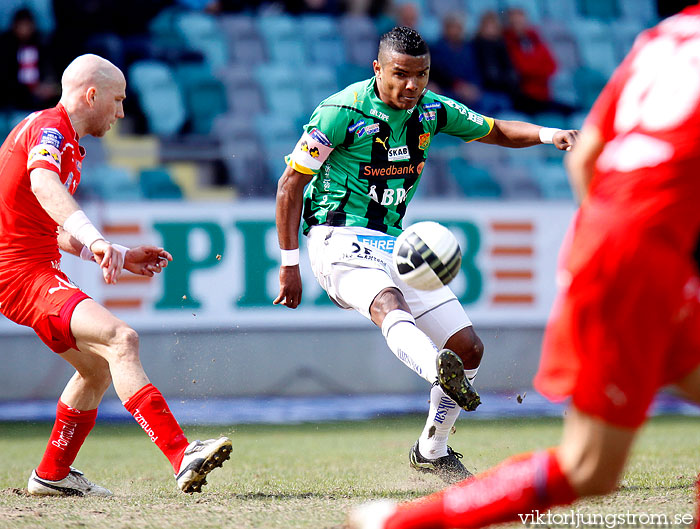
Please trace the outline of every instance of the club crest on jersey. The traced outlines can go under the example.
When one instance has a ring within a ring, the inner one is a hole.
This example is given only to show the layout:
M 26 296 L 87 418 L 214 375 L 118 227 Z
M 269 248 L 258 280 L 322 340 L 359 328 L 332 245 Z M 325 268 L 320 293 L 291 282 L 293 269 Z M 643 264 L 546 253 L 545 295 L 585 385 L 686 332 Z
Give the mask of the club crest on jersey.
M 55 147 L 57 149 L 61 150 L 61 145 L 64 139 L 63 135 L 55 128 L 41 128 L 42 134 L 40 139 L 39 144 L 42 144 Z
M 408 147 L 405 145 L 400 147 L 392 148 L 388 148 L 388 159 L 390 162 L 399 161 L 403 161 L 410 160 L 410 153 Z
M 426 110 L 434 110 L 442 107 L 442 103 L 440 102 L 435 102 L 431 103 L 422 105 L 423 109 Z
M 430 144 L 431 140 L 431 134 L 429 133 L 424 133 L 419 136 L 419 141 L 418 145 L 419 149 L 424 150 L 426 150 Z

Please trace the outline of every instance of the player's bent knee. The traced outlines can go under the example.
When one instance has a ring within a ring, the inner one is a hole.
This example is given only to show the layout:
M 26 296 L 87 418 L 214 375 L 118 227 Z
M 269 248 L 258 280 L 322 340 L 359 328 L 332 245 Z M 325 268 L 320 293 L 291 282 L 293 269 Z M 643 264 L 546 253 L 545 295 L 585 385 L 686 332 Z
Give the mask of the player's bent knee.
M 446 342 L 445 347 L 452 350 L 461 358 L 466 369 L 474 369 L 480 365 L 484 351 L 484 347 L 482 342 L 471 326 L 457 332 Z
M 122 325 L 114 329 L 109 345 L 114 348 L 117 355 L 120 360 L 125 361 L 134 360 L 138 359 L 139 337 L 137 332 L 126 325 Z
M 582 496 L 591 496 L 608 494 L 614 492 L 618 487 L 618 482 L 619 476 L 612 473 L 601 470 L 594 472 L 588 472 L 582 469 L 569 471 L 568 476 L 570 482 L 573 488 Z

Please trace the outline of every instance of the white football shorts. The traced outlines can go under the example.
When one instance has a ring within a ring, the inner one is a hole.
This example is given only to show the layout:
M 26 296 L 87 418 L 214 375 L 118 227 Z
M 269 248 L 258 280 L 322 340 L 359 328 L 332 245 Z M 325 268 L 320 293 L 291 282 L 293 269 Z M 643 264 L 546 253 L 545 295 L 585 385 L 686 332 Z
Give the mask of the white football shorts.
M 370 306 L 374 299 L 384 288 L 396 287 L 402 292 L 418 327 L 433 341 L 438 348 L 442 348 L 450 337 L 460 330 L 472 324 L 455 295 L 448 286 L 432 291 L 414 289 L 401 280 L 395 272 L 392 263 L 392 253 L 395 237 L 373 230 L 357 227 L 343 227 L 313 226 L 309 232 L 307 245 L 313 273 L 332 301 L 344 309 L 354 309 L 370 320 Z

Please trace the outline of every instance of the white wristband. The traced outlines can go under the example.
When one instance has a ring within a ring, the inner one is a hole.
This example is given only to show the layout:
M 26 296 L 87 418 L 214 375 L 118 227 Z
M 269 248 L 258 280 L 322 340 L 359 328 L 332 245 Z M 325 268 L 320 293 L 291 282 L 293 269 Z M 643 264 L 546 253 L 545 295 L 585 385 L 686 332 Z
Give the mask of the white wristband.
M 63 228 L 70 234 L 86 246 L 89 250 L 94 242 L 101 239 L 104 240 L 104 237 L 93 225 L 82 210 L 78 210 L 69 216 L 63 224 Z
M 541 127 L 539 131 L 539 135 L 540 141 L 544 144 L 553 144 L 553 138 L 554 134 L 562 130 L 563 129 L 555 128 Z
M 299 264 L 299 248 L 295 249 L 289 250 L 282 249 L 280 250 L 281 254 L 281 266 L 295 266 Z
M 123 246 L 119 244 L 112 243 L 112 247 L 116 249 L 121 255 L 123 259 L 124 260 L 125 260 L 125 256 L 129 249 L 128 247 Z
M 82 260 L 89 261 L 94 261 L 93 257 L 94 257 L 92 252 L 87 246 L 83 246 L 80 253 L 80 257 Z

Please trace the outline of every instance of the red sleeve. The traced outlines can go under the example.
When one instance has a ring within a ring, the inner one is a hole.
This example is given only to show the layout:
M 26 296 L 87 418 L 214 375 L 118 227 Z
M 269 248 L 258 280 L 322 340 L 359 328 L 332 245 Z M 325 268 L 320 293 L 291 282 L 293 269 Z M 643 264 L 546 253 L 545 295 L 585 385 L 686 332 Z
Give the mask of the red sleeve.
M 61 174 L 61 160 L 62 154 L 66 141 L 66 136 L 69 132 L 64 129 L 61 124 L 50 121 L 40 121 L 31 124 L 26 132 L 25 144 L 27 149 L 27 171 L 38 168 L 46 169 Z

